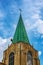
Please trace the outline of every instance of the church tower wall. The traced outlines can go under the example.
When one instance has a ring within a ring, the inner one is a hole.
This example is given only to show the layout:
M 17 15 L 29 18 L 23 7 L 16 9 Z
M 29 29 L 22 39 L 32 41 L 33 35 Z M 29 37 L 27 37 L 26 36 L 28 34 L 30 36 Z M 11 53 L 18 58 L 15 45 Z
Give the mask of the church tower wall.
M 14 44 L 13 44 L 4 52 L 5 56 L 4 60 L 3 58 L 5 65 L 9 65 L 9 57 L 10 53 L 12 53 L 13 51 L 14 55 L 14 65 L 28 65 L 27 62 L 27 53 L 30 52 L 32 53 L 32 64 L 35 65 L 39 65 L 38 54 L 38 53 L 32 46 L 28 44 L 25 44 L 22 42 Z

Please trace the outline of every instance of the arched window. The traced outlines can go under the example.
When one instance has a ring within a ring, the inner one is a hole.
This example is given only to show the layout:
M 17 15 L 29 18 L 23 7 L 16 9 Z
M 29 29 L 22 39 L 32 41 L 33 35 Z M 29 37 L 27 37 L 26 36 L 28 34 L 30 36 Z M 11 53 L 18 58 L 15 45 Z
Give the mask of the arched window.
M 27 54 L 27 65 L 33 65 L 32 58 L 32 54 L 33 53 L 29 52 Z
M 14 53 L 12 53 L 14 52 L 10 53 L 9 58 L 9 65 L 14 65 Z

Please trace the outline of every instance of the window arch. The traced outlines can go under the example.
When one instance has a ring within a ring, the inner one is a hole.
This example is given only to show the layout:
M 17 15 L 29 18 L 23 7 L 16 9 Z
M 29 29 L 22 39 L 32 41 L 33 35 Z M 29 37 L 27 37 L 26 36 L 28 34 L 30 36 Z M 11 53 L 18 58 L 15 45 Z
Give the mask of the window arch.
M 9 56 L 9 65 L 14 65 L 14 53 L 12 51 Z
M 32 53 L 29 51 L 27 54 L 27 65 L 33 65 L 32 58 Z

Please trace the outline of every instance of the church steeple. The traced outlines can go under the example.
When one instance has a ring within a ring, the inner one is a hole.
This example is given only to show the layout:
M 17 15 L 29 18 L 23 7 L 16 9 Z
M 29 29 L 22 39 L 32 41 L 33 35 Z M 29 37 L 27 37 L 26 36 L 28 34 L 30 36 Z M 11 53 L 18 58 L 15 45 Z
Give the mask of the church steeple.
M 21 13 L 20 14 L 19 21 L 18 22 L 16 30 L 12 41 L 13 44 L 19 42 L 29 43 L 29 42 L 26 31 L 24 25 L 22 18 Z

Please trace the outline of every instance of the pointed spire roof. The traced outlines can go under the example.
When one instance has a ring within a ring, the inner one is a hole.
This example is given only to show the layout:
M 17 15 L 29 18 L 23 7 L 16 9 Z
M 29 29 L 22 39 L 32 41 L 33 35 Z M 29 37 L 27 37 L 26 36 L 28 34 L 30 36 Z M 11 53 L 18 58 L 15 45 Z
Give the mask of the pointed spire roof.
M 20 15 L 19 20 L 17 26 L 14 36 L 12 42 L 13 44 L 19 42 L 29 43 L 29 42 L 26 31 L 24 25 L 21 14 Z

